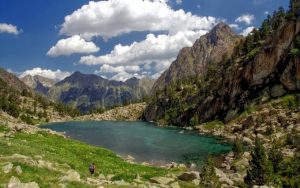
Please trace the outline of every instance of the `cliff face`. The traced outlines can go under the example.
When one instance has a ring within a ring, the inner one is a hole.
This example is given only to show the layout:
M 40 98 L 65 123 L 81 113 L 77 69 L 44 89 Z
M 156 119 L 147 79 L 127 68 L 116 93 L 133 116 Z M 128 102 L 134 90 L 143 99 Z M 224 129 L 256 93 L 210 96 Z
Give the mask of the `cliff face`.
M 283 24 L 268 37 L 264 40 L 262 45 L 258 47 L 246 55 L 236 56 L 228 66 L 220 66 L 217 74 L 214 74 L 212 78 L 201 86 L 195 94 L 191 94 L 183 103 L 195 103 L 184 110 L 179 114 L 176 114 L 173 118 L 172 123 L 176 125 L 188 125 L 193 118 L 200 122 L 216 119 L 220 119 L 227 121 L 232 119 L 248 105 L 253 102 L 259 100 L 266 100 L 271 97 L 278 97 L 290 92 L 298 92 L 300 88 L 300 72 L 299 55 L 292 56 L 292 52 L 296 45 L 299 36 L 300 28 L 300 21 L 293 20 Z M 173 104 L 170 103 L 174 102 L 163 96 L 158 96 L 158 99 L 148 105 L 145 112 L 145 118 L 149 121 L 157 121 L 163 118 L 165 111 L 172 108 Z M 216 59 L 222 57 L 222 53 L 215 53 L 220 55 Z M 232 51 L 229 48 L 229 53 Z M 206 51 L 204 48 L 202 51 Z
M 179 54 L 176 60 L 173 62 L 168 70 L 164 72 L 156 82 L 152 90 L 152 93 L 162 88 L 170 83 L 187 77 L 192 76 L 203 73 L 207 68 L 208 64 L 213 63 L 217 63 L 221 61 L 224 55 L 230 56 L 232 54 L 234 47 L 241 37 L 237 35 L 233 32 L 229 26 L 223 23 L 219 23 L 218 25 L 214 27 L 211 31 L 196 41 L 192 47 L 187 47 L 182 49 Z
M 51 87 L 54 86 L 55 82 L 54 80 L 37 75 L 34 76 L 28 75 L 25 76 L 20 79 L 29 87 L 33 89 L 38 92 L 45 94 L 46 94 Z
M 26 90 L 30 91 L 29 87 L 25 84 L 19 79 L 14 75 L 1 68 L 0 69 L 0 79 L 1 79 L 6 82 L 8 86 L 13 87 L 15 90 L 20 91 Z

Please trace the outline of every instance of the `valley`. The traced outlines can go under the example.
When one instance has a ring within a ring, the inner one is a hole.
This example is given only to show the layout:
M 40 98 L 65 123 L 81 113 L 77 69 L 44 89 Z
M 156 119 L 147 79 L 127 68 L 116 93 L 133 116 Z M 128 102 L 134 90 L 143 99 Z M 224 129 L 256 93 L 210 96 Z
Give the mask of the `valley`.
M 239 187 L 267 188 L 278 187 L 300 187 L 300 0 L 291 0 L 287 11 L 281 7 L 262 21 L 261 25 L 244 36 L 236 33 L 231 26 L 219 20 L 207 33 L 202 35 L 191 45 L 180 50 L 176 58 L 164 72 L 155 80 L 146 76 L 119 80 L 108 79 L 96 74 L 87 74 L 77 71 L 67 74 L 59 80 L 48 78 L 41 75 L 21 75 L 1 68 L 0 75 L 0 187 L 17 188 L 62 187 L 122 187 L 159 188 L 220 187 L 224 188 Z M 151 69 L 147 67 L 135 67 L 134 62 L 126 67 L 110 67 L 109 73 L 128 70 Z M 114 59 L 113 55 L 120 54 L 129 49 L 119 45 L 109 56 Z M 89 166 L 93 162 L 96 166 L 96 174 L 89 174 Z M 91 49 L 93 43 L 88 32 L 84 36 Z M 91 55 L 79 61 L 95 59 Z M 47 54 L 53 54 L 57 48 L 53 47 Z M 105 58 L 99 57 L 95 60 L 109 61 Z M 94 73 L 104 73 L 103 68 Z M 147 1 L 145 3 L 165 3 Z M 92 2 L 90 7 L 98 3 Z M 136 47 L 137 41 L 131 46 Z

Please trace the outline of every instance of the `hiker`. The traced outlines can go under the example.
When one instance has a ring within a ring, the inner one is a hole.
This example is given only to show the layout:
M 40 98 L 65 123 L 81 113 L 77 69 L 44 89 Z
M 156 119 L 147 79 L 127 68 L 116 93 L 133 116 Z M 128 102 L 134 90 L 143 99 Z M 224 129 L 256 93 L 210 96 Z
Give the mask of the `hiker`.
M 89 168 L 89 170 L 92 176 L 95 172 L 95 165 L 96 164 L 92 163 Z

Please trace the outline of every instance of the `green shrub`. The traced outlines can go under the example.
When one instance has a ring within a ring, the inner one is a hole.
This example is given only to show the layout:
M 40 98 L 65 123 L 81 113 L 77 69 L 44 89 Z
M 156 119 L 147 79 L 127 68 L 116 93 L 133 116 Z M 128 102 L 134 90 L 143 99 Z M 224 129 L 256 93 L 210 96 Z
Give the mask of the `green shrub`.
M 294 48 L 290 50 L 290 55 L 293 57 L 299 57 L 300 53 L 300 50 L 298 48 Z
M 190 120 L 190 124 L 191 126 L 195 126 L 199 124 L 199 119 L 198 115 L 195 114 Z
M 204 124 L 204 128 L 208 130 L 218 129 L 223 127 L 224 125 L 224 123 L 223 122 L 218 120 L 213 120 L 215 121 L 208 122 Z
M 235 152 L 239 157 L 244 151 L 244 147 L 241 141 L 242 140 L 238 138 L 234 141 L 233 145 L 233 149 L 232 147 L 233 152 Z

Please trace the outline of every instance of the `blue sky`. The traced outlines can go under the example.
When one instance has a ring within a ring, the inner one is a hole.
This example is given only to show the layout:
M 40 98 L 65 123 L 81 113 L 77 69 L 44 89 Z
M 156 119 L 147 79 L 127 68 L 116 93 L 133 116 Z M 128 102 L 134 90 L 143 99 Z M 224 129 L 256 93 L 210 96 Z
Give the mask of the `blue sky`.
M 73 72 L 78 70 L 85 73 L 94 73 L 111 79 L 124 80 L 134 76 L 140 77 L 147 76 L 155 78 L 161 74 L 170 64 L 175 59 L 178 52 L 183 46 L 191 46 L 193 42 L 217 23 L 222 20 L 231 25 L 238 34 L 253 27 L 258 27 L 265 17 L 267 12 L 271 13 L 282 5 L 286 9 L 288 5 L 288 0 L 170 0 L 158 0 L 139 2 L 140 0 L 110 0 L 106 2 L 98 1 L 91 3 L 86 0 L 28 0 L 24 1 L 16 0 L 0 0 L 0 66 L 22 75 L 29 74 L 39 74 L 50 78 L 61 79 Z M 80 8 L 85 4 L 86 8 Z M 69 15 L 69 19 L 64 18 Z

